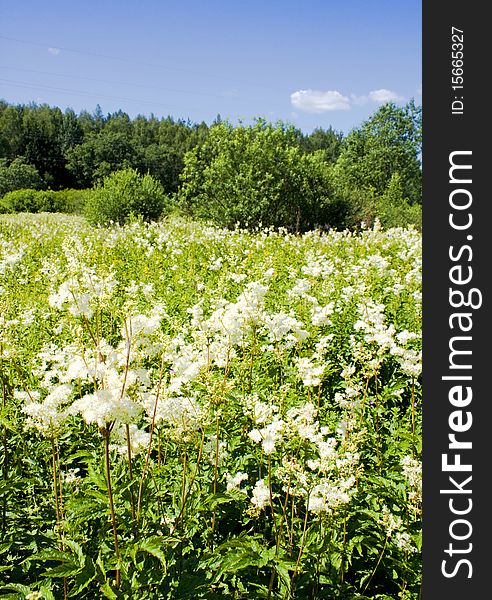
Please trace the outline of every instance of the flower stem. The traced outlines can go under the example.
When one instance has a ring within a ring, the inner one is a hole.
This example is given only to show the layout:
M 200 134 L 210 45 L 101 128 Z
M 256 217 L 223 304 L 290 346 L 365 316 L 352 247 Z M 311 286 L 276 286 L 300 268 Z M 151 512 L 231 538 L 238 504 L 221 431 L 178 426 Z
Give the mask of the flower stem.
M 131 447 L 131 442 L 129 425 L 126 423 L 126 430 L 127 452 L 130 484 L 131 500 L 131 504 L 132 518 L 134 521 L 136 517 L 135 496 L 133 482 L 132 456 Z
M 110 428 L 107 426 L 102 429 L 105 445 L 105 461 L 107 485 L 108 497 L 113 532 L 115 555 L 118 563 L 120 562 L 121 558 L 118 539 L 113 493 L 111 481 L 110 458 L 109 441 L 110 443 Z M 120 585 L 121 576 L 119 566 L 116 569 L 116 587 L 118 588 Z
M 384 546 L 380 554 L 377 562 L 371 574 L 371 575 L 366 583 L 362 593 L 365 593 L 382 559 L 387 545 L 388 539 L 388 537 L 386 537 Z

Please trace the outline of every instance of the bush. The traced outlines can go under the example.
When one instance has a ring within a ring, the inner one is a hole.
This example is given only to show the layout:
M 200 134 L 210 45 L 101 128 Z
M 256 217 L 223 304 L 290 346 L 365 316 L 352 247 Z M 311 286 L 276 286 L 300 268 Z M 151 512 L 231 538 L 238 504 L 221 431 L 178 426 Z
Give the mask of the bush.
M 24 212 L 28 212 L 35 213 L 40 212 L 41 199 L 39 197 L 40 191 L 33 189 L 19 189 L 6 193 L 2 199 L 2 203 L 5 208 L 5 212 L 11 213 Z
M 420 204 L 411 204 L 408 199 L 404 197 L 401 178 L 398 173 L 394 173 L 391 178 L 387 188 L 384 193 L 377 201 L 375 211 L 380 220 L 382 225 L 386 227 L 404 227 L 409 225 L 413 225 L 420 229 L 422 224 L 422 208 Z
M 48 190 L 20 189 L 6 193 L 0 203 L 0 213 L 9 213 L 28 212 L 32 213 L 45 212 L 60 212 L 81 214 L 91 192 L 90 190 L 64 190 L 56 191 Z
M 87 203 L 92 192 L 92 190 L 88 189 L 79 190 L 73 189 L 67 189 L 54 192 L 53 193 L 55 197 L 55 204 L 57 208 L 56 212 L 61 212 L 79 214 L 83 214 Z
M 194 216 L 210 219 L 221 226 L 232 227 L 238 222 L 244 226 L 255 227 L 259 225 L 278 227 L 282 226 L 294 231 L 306 230 L 318 225 L 342 226 L 345 216 L 345 206 L 334 199 L 332 179 L 330 166 L 326 163 L 323 151 L 305 154 L 300 150 L 294 128 L 281 125 L 275 126 L 259 120 L 253 127 L 234 127 L 226 123 L 217 124 L 211 130 L 206 142 L 185 155 L 185 166 L 182 177 L 183 184 L 179 194 L 180 205 L 184 211 Z
M 17 157 L 9 165 L 5 159 L 0 159 L 0 197 L 9 192 L 20 189 L 38 189 L 43 187 L 44 183 L 36 168 L 32 165 L 26 163 L 22 157 Z
M 104 179 L 103 183 L 96 186 L 88 199 L 85 212 L 87 219 L 93 224 L 107 224 L 112 221 L 121 224 L 127 221 L 130 215 L 139 216 L 147 221 L 159 219 L 166 204 L 166 196 L 160 183 L 148 174 L 142 176 L 135 169 L 124 169 L 111 174 Z

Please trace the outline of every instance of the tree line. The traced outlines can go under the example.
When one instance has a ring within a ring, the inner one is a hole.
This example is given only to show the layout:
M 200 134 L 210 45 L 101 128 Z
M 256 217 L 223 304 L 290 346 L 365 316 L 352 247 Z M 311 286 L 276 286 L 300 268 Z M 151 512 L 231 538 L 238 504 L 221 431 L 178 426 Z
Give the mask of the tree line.
M 412 101 L 402 108 L 392 103 L 384 105 L 359 127 L 345 135 L 331 128 L 318 128 L 307 134 L 291 125 L 280 122 L 275 124 L 259 119 L 249 126 L 234 126 L 219 117 L 210 125 L 166 117 L 140 115 L 132 118 L 122 110 L 104 116 L 99 105 L 94 112 L 66 110 L 46 105 L 14 105 L 0 100 L 0 197 L 14 190 L 29 188 L 36 190 L 100 189 L 112 174 L 121 171 L 133 171 L 131 177 L 149 175 L 158 183 L 164 196 L 163 207 L 210 219 L 222 225 L 231 226 L 235 224 L 283 226 L 300 231 L 315 226 L 351 226 L 362 219 L 371 220 L 377 215 L 390 226 L 420 221 L 421 184 L 421 108 Z

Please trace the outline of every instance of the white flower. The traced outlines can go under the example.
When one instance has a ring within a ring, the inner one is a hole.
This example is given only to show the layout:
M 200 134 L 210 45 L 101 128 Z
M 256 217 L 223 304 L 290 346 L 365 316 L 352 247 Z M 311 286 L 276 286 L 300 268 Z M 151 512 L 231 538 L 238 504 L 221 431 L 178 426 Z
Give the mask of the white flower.
M 150 439 L 150 433 L 144 430 L 139 429 L 134 423 L 130 423 L 128 426 L 130 437 L 130 448 L 132 455 L 136 455 L 147 450 Z M 113 442 L 110 446 L 110 449 L 115 450 L 122 455 L 126 455 L 128 451 L 128 447 L 126 427 L 121 425 L 112 431 Z
M 262 436 L 259 430 L 258 429 L 254 429 L 248 433 L 248 435 L 252 441 L 253 441 L 256 443 L 260 443 L 262 440 Z
M 253 505 L 259 509 L 265 508 L 268 504 L 270 500 L 270 492 L 269 488 L 265 483 L 263 479 L 259 479 L 256 483 L 254 488 L 252 492 L 252 496 L 251 501 Z
M 88 394 L 74 402 L 70 410 L 72 414 L 80 413 L 86 423 L 95 423 L 100 427 L 104 427 L 109 423 L 115 421 L 122 423 L 131 423 L 138 416 L 140 409 L 137 404 L 131 400 L 125 395 L 121 397 L 121 392 L 116 389 L 101 389 L 92 394 Z
M 315 365 L 312 361 L 307 358 L 300 358 L 296 360 L 296 365 L 298 369 L 299 375 L 303 382 L 304 386 L 313 386 L 320 385 L 323 373 L 325 369 L 325 365 Z
M 226 488 L 227 492 L 234 490 L 245 491 L 240 488 L 242 482 L 248 479 L 248 475 L 245 473 L 239 471 L 234 477 L 228 473 L 225 474 L 226 478 Z
M 312 315 L 312 323 L 316 326 L 320 326 L 331 325 L 332 323 L 329 317 L 334 311 L 334 303 L 332 302 L 327 305 L 322 307 L 317 306 L 313 306 L 311 311 Z

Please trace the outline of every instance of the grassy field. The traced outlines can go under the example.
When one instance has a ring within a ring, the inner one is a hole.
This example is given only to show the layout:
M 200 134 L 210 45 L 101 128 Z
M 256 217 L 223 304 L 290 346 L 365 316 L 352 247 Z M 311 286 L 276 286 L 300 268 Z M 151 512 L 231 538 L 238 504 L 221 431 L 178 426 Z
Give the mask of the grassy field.
M 421 235 L 413 229 L 368 230 L 294 236 L 281 231 L 231 231 L 177 219 L 149 225 L 137 221 L 116 229 L 92 228 L 80 217 L 41 214 L 0 216 L 0 364 L 2 381 L 0 519 L 0 598 L 252 599 L 418 599 L 421 592 Z

